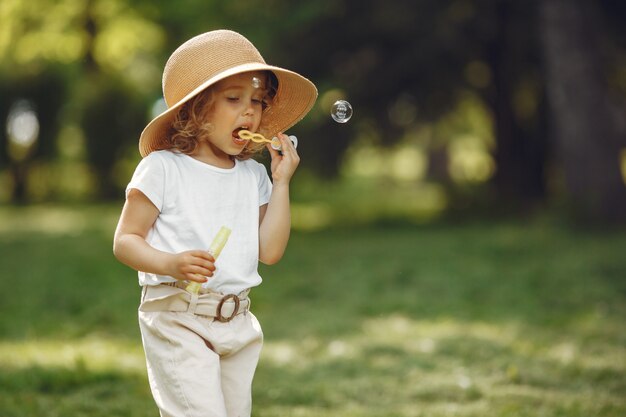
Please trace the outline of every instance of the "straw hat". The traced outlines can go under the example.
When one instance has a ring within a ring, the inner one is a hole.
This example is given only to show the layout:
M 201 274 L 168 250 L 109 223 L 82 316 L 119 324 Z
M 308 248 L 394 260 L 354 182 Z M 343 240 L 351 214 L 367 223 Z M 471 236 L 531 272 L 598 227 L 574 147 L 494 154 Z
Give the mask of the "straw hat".
M 168 109 L 153 119 L 145 128 L 140 136 L 139 145 L 140 154 L 144 157 L 154 150 L 162 148 L 166 133 L 181 106 L 208 87 L 227 77 L 244 72 L 264 70 L 272 71 L 278 79 L 278 89 L 272 105 L 262 114 L 265 129 L 262 133 L 270 137 L 291 127 L 303 118 L 313 106 L 317 97 L 317 89 L 313 83 L 297 73 L 278 67 L 267 65 L 263 58 L 253 44 L 240 34 L 229 30 L 217 30 L 201 34 L 187 41 L 175 50 L 165 65 L 162 82 L 163 93 Z

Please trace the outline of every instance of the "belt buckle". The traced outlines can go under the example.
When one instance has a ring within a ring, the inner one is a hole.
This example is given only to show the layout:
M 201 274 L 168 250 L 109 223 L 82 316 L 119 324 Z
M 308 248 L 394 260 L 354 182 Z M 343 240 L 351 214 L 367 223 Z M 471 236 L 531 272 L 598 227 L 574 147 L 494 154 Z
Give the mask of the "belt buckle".
M 215 319 L 223 323 L 230 322 L 238 313 L 240 305 L 240 301 L 237 295 L 233 294 L 226 294 L 219 302 L 216 311 L 216 315 Z M 221 312 L 224 302 L 229 300 L 229 298 L 233 300 L 235 304 L 233 312 L 230 317 L 226 317 L 222 316 L 222 312 Z

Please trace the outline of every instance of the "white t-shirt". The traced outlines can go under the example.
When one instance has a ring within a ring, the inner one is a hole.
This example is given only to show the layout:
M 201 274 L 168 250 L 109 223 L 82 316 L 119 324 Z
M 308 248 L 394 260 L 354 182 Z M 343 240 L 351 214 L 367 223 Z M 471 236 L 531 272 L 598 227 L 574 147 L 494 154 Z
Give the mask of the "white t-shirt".
M 224 169 L 209 165 L 184 154 L 167 151 L 157 151 L 149 154 L 138 165 L 126 191 L 137 188 L 161 211 L 145 240 L 152 246 L 164 252 L 175 253 L 196 249 L 207 250 L 220 228 L 226 226 L 232 230 L 230 237 L 216 262 L 216 271 L 204 286 L 218 292 L 235 294 L 260 284 L 262 280 L 258 272 L 259 242 L 259 207 L 269 202 L 272 186 L 265 167 L 255 160 L 235 161 L 234 168 Z M 161 283 L 176 281 L 173 277 L 153 274 L 139 271 L 139 285 L 157 285 Z

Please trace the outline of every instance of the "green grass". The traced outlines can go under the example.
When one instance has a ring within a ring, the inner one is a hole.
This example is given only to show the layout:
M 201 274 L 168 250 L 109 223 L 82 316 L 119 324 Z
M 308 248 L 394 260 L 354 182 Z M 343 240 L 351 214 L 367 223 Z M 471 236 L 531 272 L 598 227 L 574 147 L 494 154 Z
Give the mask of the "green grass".
M 426 226 L 394 225 L 294 233 L 285 259 L 273 267 L 261 267 L 265 282 L 253 292 L 253 309 L 264 327 L 266 342 L 254 385 L 254 416 L 343 416 L 472 416 L 621 417 L 626 415 L 626 239 L 624 231 L 601 232 L 573 230 L 537 221 L 523 224 L 511 222 Z M 139 291 L 134 273 L 112 258 L 111 239 L 118 207 L 57 208 L 38 207 L 24 209 L 0 208 L 0 258 L 3 289 L 0 293 L 0 417 L 58 416 L 158 416 L 148 388 L 136 318 Z

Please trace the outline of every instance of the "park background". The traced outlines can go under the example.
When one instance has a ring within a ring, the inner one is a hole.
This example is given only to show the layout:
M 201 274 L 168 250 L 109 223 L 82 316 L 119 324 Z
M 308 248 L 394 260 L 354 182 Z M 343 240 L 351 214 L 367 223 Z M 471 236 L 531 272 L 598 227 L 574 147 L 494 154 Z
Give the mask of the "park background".
M 144 125 L 162 109 L 160 78 L 166 58 L 182 41 L 205 31 L 224 27 L 241 32 L 257 46 L 268 63 L 295 70 L 315 82 L 321 95 L 311 113 L 289 133 L 298 135 L 302 163 L 292 184 L 293 236 L 284 259 L 274 267 L 260 266 L 265 283 L 254 291 L 254 310 L 264 327 L 266 343 L 254 386 L 254 416 L 622 416 L 626 414 L 626 32 L 626 4 L 619 0 L 474 0 L 422 1 L 381 0 L 290 1 L 3 0 L 0 6 L 0 280 L 0 416 L 152 416 L 158 414 L 149 393 L 136 318 L 139 291 L 133 272 L 112 258 L 112 236 L 123 201 L 123 190 L 139 159 L 137 140 Z M 348 100 L 355 110 L 351 121 L 341 125 L 330 119 L 330 106 L 338 99 Z

